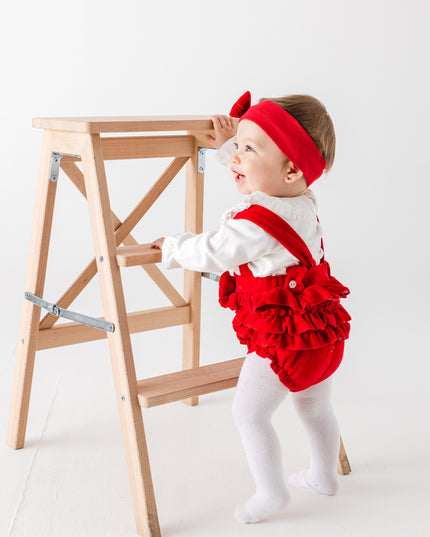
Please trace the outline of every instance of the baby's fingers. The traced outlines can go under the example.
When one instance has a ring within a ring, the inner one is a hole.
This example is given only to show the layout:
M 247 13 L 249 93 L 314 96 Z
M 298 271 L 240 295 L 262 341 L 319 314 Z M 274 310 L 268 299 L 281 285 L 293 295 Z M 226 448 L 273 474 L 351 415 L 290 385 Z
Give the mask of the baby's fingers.
M 160 249 L 161 251 L 164 241 L 164 237 L 157 239 L 151 243 L 151 248 L 153 248 Z
M 228 117 L 223 115 L 223 116 L 220 117 L 220 122 L 223 128 L 229 128 L 230 124 L 229 119 Z
M 221 130 L 224 128 L 228 127 L 228 120 L 227 116 L 219 115 L 213 115 L 215 116 L 210 116 L 212 120 L 214 127 L 215 130 Z
M 220 130 L 222 127 L 220 119 L 220 116 L 216 115 L 212 116 L 209 117 L 211 118 L 215 131 Z

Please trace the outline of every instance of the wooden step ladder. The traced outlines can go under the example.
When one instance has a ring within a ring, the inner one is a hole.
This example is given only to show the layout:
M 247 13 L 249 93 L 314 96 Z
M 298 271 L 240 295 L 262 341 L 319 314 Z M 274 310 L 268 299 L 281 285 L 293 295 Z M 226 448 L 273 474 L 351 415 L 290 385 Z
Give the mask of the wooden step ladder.
M 156 265 L 161 259 L 161 252 L 150 248 L 149 244 L 138 244 L 130 233 L 181 169 L 186 165 L 185 231 L 202 232 L 204 148 L 211 147 L 204 135 L 213 129 L 209 116 L 152 116 L 147 117 L 63 118 L 38 118 L 33 120 L 33 127 L 44 129 L 42 149 L 19 335 L 7 437 L 8 445 L 16 450 L 24 446 L 32 380 L 36 351 L 107 338 L 109 346 L 116 394 L 137 529 L 145 537 L 159 537 L 160 531 L 141 409 L 180 400 L 192 405 L 198 404 L 198 396 L 236 386 L 243 358 L 199 367 L 201 288 L 201 273 L 184 270 L 184 297 L 180 295 Z M 43 299 L 43 295 L 56 191 L 60 167 L 87 200 L 96 255 L 54 305 Z M 160 158 L 173 157 L 172 162 L 122 223 L 111 210 L 104 165 L 105 160 Z M 137 381 L 129 334 L 183 324 L 183 371 Z M 172 306 L 127 313 L 119 267 L 141 266 L 171 302 Z M 96 320 L 67 309 L 97 272 L 99 277 L 104 316 Z M 337 471 L 346 474 L 351 470 L 342 444 Z M 187 134 L 165 135 L 126 136 L 123 134 L 157 132 L 183 131 Z M 59 317 L 69 318 L 72 322 L 55 326 Z M 41 308 L 47 308 L 48 314 L 40 321 Z M 103 136 L 108 133 L 122 133 L 121 136 Z M 80 160 L 83 172 L 76 164 Z

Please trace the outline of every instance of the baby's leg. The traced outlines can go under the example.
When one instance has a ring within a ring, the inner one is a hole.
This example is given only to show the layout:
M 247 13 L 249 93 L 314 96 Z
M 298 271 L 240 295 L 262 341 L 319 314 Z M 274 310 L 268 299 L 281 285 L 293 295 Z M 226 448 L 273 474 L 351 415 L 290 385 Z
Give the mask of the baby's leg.
M 270 366 L 270 360 L 259 357 L 255 353 L 251 353 L 246 358 L 240 375 L 233 405 L 233 415 L 241 436 L 248 463 L 256 485 L 256 493 L 246 503 L 237 506 L 235 516 L 240 522 L 249 523 L 259 522 L 271 514 L 281 510 L 288 504 L 289 497 L 285 484 L 283 473 L 281 448 L 279 440 L 271 422 L 272 415 L 275 410 L 285 398 L 289 391 L 281 382 Z
M 337 492 L 338 486 L 336 474 L 336 469 L 340 445 L 340 434 L 336 418 L 331 407 L 330 396 L 332 380 L 330 376 L 328 379 L 305 390 L 292 394 L 294 404 L 304 426 L 308 437 L 310 456 L 310 468 L 291 475 L 288 483 L 298 486 L 309 488 L 323 494 L 333 495 Z

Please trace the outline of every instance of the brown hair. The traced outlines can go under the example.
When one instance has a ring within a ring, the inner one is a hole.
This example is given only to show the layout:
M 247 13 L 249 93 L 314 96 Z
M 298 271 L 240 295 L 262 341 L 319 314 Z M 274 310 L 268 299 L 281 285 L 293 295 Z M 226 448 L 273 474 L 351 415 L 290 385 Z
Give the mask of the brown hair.
M 326 173 L 330 170 L 333 164 L 335 153 L 336 140 L 334 127 L 331 119 L 324 105 L 317 99 L 309 95 L 303 95 L 299 94 L 276 98 L 263 98 L 259 101 L 270 101 L 280 106 L 296 119 L 309 135 L 317 146 L 326 161 Z

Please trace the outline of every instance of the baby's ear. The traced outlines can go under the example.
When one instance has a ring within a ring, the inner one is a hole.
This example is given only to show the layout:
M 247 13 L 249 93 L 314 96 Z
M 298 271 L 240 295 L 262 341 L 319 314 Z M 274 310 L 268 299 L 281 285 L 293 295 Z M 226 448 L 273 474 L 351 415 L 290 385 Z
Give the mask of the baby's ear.
M 304 178 L 304 176 L 303 172 L 296 167 L 291 161 L 289 161 L 285 168 L 284 173 L 284 181 L 288 184 L 292 184 L 298 181 L 303 178 Z
M 305 181 L 304 175 L 300 170 L 299 173 L 296 175 L 290 175 L 290 180 L 287 182 L 291 184 L 296 183 L 300 181 Z

